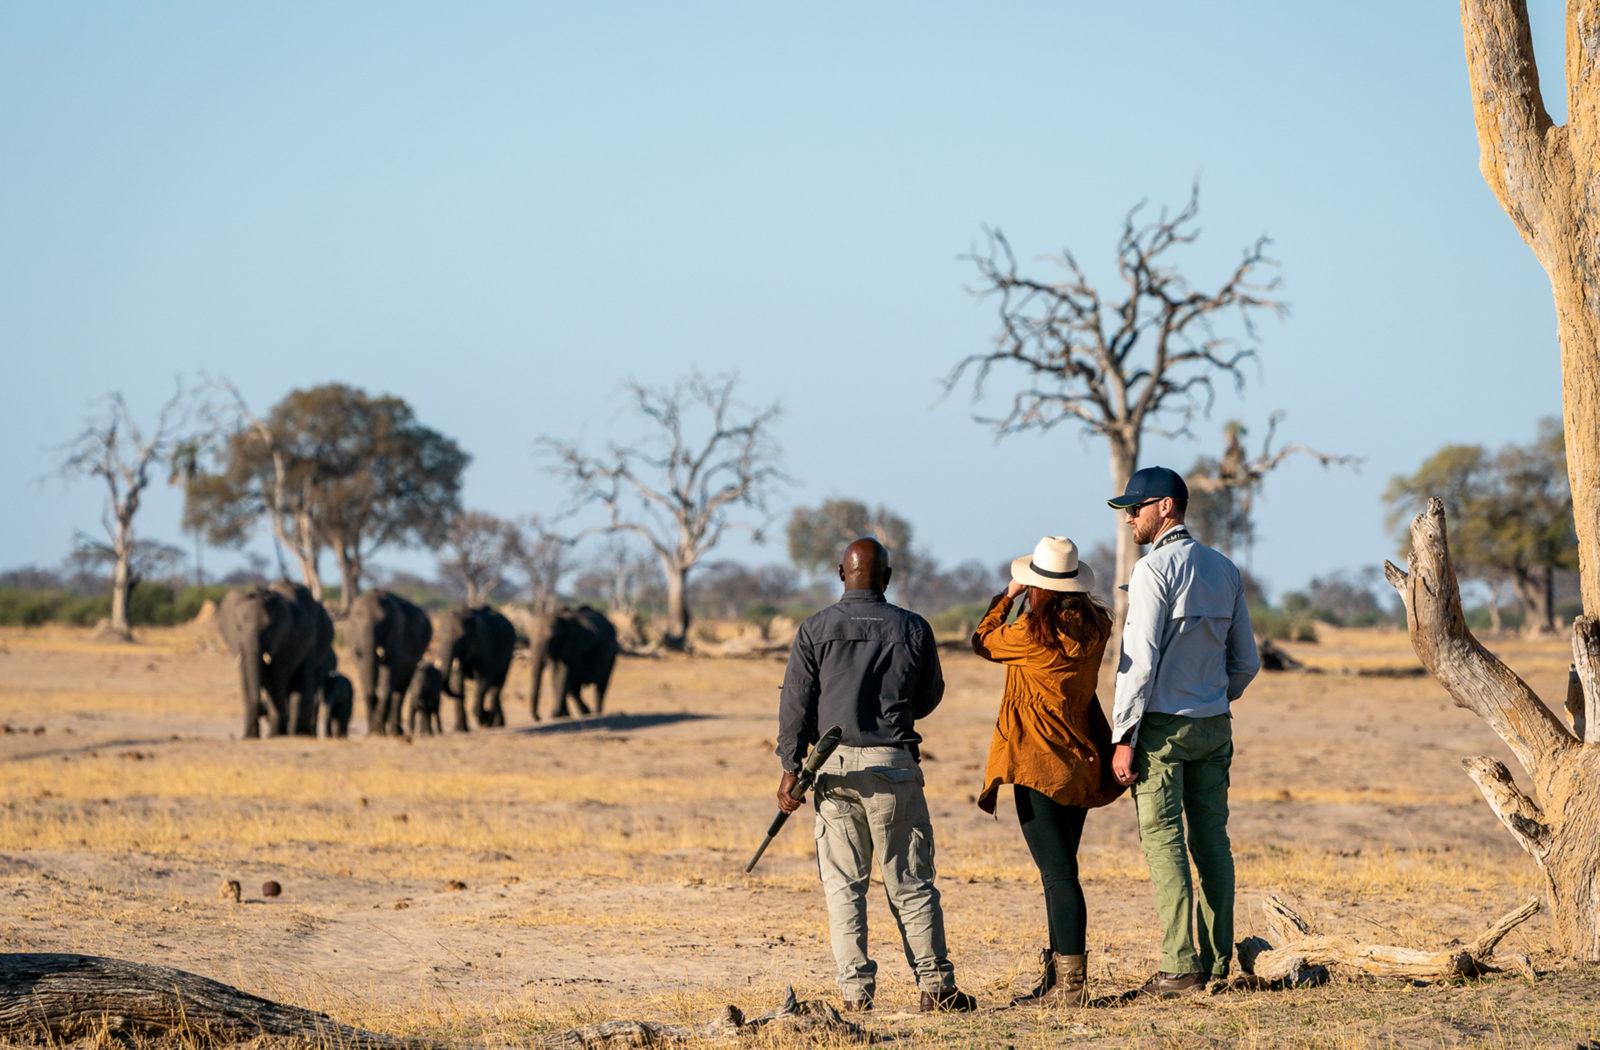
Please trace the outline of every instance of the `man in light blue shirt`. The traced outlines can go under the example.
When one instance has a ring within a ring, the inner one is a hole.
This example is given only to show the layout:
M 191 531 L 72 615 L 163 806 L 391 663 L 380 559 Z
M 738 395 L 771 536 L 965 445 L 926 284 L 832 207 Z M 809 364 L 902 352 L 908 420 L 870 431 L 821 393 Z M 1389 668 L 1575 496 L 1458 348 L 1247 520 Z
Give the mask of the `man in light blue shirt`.
M 1232 752 L 1230 709 L 1260 668 L 1239 571 L 1227 557 L 1195 541 L 1184 525 L 1189 493 L 1181 476 L 1164 466 L 1137 470 L 1123 494 L 1107 502 L 1122 511 L 1136 543 L 1154 547 L 1132 570 L 1113 709 L 1113 776 L 1133 788 L 1142 845 L 1154 884 L 1163 931 L 1161 969 L 1140 991 L 1165 998 L 1204 989 L 1210 979 L 1226 977 L 1233 949 L 1234 868 L 1227 828 L 1227 793 Z M 1192 853 L 1199 884 L 1198 906 L 1188 867 Z

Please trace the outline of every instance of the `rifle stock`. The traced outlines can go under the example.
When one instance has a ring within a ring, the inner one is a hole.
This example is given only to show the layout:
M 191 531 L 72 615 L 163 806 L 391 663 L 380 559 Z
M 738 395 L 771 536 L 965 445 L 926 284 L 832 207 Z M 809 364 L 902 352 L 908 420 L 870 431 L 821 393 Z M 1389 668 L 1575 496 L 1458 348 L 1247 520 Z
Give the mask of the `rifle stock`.
M 813 747 L 790 793 L 797 799 L 803 799 L 806 792 L 811 788 L 821 767 L 839 745 L 843 727 L 835 726 L 829 729 Z M 746 873 L 751 872 L 767 848 L 779 832 L 790 815 L 780 810 L 770 825 L 766 835 L 745 868 Z

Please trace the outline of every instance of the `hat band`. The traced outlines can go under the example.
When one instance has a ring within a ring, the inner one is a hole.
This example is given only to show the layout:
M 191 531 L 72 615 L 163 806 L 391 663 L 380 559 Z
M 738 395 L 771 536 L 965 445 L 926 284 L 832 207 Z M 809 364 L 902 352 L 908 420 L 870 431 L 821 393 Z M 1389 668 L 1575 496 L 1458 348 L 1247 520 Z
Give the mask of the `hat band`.
M 1062 572 L 1057 572 L 1043 569 L 1030 559 L 1029 566 L 1030 570 L 1041 576 L 1052 579 L 1070 579 L 1079 576 L 1077 567 L 1070 571 Z

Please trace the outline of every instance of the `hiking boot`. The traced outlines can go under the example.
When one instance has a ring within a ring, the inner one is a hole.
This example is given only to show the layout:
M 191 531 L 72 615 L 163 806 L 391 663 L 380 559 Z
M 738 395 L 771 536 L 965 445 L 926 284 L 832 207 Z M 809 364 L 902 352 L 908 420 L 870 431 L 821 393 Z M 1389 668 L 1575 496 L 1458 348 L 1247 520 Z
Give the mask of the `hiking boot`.
M 1051 1001 L 1063 1005 L 1080 1007 L 1089 1005 L 1089 998 L 1087 978 L 1087 954 L 1067 955 L 1056 954 L 1054 959 L 1056 966 L 1057 985 L 1051 994 Z
M 1203 991 L 1208 983 L 1208 975 L 1200 972 L 1180 974 L 1173 974 L 1162 971 L 1156 973 L 1141 986 L 1138 993 L 1162 999 L 1172 999 L 1187 994 Z
M 953 987 L 946 991 L 935 993 L 924 991 L 920 997 L 920 1012 L 926 1013 L 939 1012 L 970 1012 L 976 1010 L 977 1006 L 975 998 Z
M 1057 1005 L 1084 1006 L 1088 1004 L 1086 969 L 1086 954 L 1068 956 L 1046 950 L 1041 953 L 1042 975 L 1038 985 L 1027 995 L 1013 999 L 1011 1006 L 1053 1006 Z
M 842 1002 L 841 1013 L 867 1013 L 873 1009 L 873 1000 L 870 995 L 857 999 L 844 998 Z

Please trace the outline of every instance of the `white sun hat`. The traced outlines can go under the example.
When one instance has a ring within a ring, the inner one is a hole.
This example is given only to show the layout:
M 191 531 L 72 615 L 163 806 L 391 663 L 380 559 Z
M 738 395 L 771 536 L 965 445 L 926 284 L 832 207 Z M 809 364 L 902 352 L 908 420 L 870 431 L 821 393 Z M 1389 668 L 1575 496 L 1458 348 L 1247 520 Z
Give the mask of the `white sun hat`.
M 1012 579 L 1019 583 L 1053 591 L 1066 592 L 1091 592 L 1094 585 L 1094 575 L 1091 568 L 1079 560 L 1077 545 L 1070 538 L 1046 536 L 1040 540 L 1030 555 L 1023 555 L 1013 560 L 1011 567 Z

